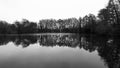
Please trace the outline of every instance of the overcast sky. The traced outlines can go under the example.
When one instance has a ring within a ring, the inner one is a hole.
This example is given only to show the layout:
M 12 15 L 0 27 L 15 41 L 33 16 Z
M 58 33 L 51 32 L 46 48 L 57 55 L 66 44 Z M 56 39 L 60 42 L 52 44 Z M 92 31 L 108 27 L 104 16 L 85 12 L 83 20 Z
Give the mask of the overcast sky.
M 34 21 L 36 22 L 42 19 L 52 19 L 50 18 L 57 19 L 62 19 L 74 17 L 79 18 L 80 16 L 82 17 L 90 13 L 97 15 L 99 10 L 105 7 L 106 5 L 107 7 L 108 0 L 0 0 L 0 20 L 4 20 L 8 22 L 13 22 L 17 20 L 20 21 L 24 18 L 30 20 L 30 21 Z

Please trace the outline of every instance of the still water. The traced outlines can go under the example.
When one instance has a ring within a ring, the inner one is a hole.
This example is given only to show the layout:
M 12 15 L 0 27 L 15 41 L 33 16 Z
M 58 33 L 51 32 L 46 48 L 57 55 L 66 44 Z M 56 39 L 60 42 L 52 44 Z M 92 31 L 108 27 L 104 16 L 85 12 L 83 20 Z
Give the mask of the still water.
M 92 38 L 87 36 L 87 37 L 77 34 L 60 34 L 58 33 L 54 34 L 43 34 L 31 35 L 13 36 L 1 36 L 0 39 L 0 68 L 108 68 L 111 66 L 108 64 L 114 64 L 112 68 L 116 68 L 120 65 L 119 64 L 120 61 L 114 61 L 116 62 L 114 63 L 110 63 L 113 62 L 112 60 L 114 56 L 108 58 L 112 52 L 108 50 L 104 52 L 105 48 L 109 49 L 108 48 L 108 47 L 113 49 L 113 46 L 110 46 L 112 43 L 110 42 L 114 41 L 110 39 L 110 40 L 107 39 L 101 40 L 101 38 L 96 40 L 96 37 L 91 39 Z M 117 55 L 119 54 L 115 53 L 113 54 Z M 117 51 L 119 50 L 114 49 Z M 105 45 L 106 43 L 107 45 Z M 108 44 L 109 46 L 107 46 Z M 108 59 L 106 59 L 107 57 Z M 116 60 L 118 60 L 117 58 Z M 108 61 L 109 60 L 109 63 Z

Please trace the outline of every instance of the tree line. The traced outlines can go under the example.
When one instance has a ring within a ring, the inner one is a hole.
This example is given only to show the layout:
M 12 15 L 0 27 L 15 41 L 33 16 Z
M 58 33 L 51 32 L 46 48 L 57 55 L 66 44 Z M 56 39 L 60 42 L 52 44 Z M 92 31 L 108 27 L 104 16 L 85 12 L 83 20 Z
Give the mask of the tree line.
M 57 20 L 53 19 L 45 19 L 41 20 L 38 22 L 32 22 L 26 19 L 24 19 L 21 21 L 16 21 L 12 24 L 7 23 L 9 22 L 4 21 L 0 21 L 0 34 L 24 34 L 35 33 L 56 32 L 61 32 L 66 33 L 64 32 L 75 33 L 83 33 L 90 34 L 88 33 L 98 34 L 113 35 L 118 34 L 119 36 L 120 32 L 120 24 L 119 26 L 120 22 L 120 1 L 118 0 L 109 0 L 108 5 L 104 8 L 100 10 L 97 16 L 93 15 L 95 14 L 90 14 L 83 17 L 79 17 L 78 19 L 76 18 L 60 19 Z

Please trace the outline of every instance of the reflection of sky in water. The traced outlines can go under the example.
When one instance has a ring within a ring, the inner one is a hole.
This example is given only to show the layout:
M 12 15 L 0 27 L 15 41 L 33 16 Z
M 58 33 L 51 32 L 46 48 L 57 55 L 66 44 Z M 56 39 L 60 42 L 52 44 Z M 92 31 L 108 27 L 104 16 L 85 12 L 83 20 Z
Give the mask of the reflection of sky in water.
M 86 51 L 83 49 L 76 48 L 62 47 L 57 46 L 53 47 L 43 47 L 38 44 L 39 43 L 32 45 L 31 45 L 28 47 L 27 48 L 17 47 L 12 43 L 10 43 L 4 46 L 0 46 L 0 68 L 106 68 L 103 61 L 101 60 L 100 55 L 99 57 L 97 51 L 92 52 Z

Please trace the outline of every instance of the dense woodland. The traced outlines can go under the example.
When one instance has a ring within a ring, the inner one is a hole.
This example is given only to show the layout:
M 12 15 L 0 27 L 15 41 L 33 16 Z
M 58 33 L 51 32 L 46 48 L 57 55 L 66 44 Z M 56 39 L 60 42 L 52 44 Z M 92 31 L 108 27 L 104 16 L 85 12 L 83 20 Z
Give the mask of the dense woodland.
M 0 21 L 0 34 L 25 34 L 38 33 L 42 33 L 49 32 L 49 33 L 53 32 L 70 33 L 84 33 L 88 34 L 92 33 L 92 34 L 109 35 L 117 35 L 115 34 L 119 35 L 120 33 L 120 1 L 118 0 L 109 0 L 108 5 L 104 8 L 100 10 L 98 16 L 96 16 L 92 14 L 87 15 L 82 18 L 81 16 L 79 19 L 75 18 L 61 19 L 57 20 L 53 19 L 47 19 L 41 20 L 38 22 L 32 22 L 26 19 L 24 19 L 21 21 L 16 21 L 12 24 L 7 23 L 9 22 L 4 21 Z

